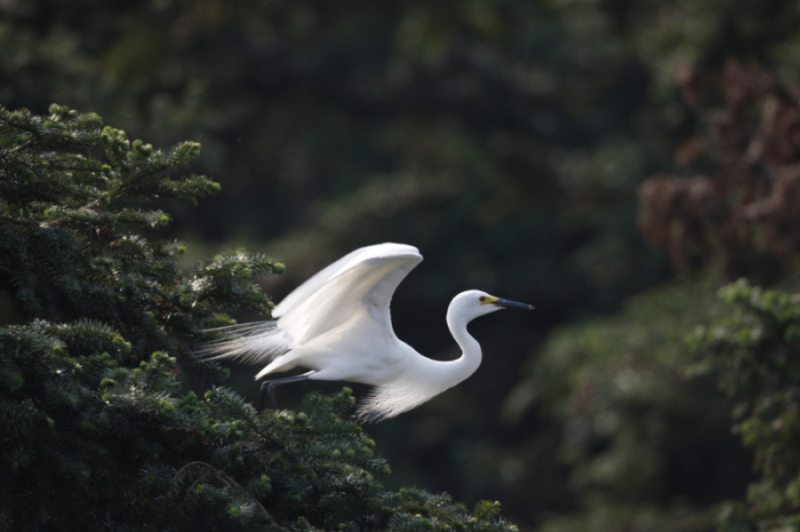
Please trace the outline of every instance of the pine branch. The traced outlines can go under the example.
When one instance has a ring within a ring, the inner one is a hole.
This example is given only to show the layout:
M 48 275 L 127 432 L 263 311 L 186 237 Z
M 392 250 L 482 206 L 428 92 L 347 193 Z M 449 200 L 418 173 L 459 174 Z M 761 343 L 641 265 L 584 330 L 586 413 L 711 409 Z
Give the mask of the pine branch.
M 0 328 L 0 504 L 0 528 L 38 530 L 146 529 L 305 532 L 309 530 L 383 530 L 392 523 L 409 530 L 443 530 L 452 523 L 459 532 L 511 532 L 515 529 L 486 510 L 471 515 L 445 498 L 386 493 L 380 481 L 391 472 L 385 461 L 375 456 L 375 444 L 352 419 L 353 394 L 348 388 L 330 397 L 312 393 L 304 403 L 305 412 L 260 412 L 234 391 L 213 385 L 201 398 L 186 388 L 194 377 L 218 383 L 230 373 L 215 365 L 198 363 L 190 355 L 199 330 L 234 322 L 225 312 L 245 308 L 268 315 L 274 305 L 253 281 L 256 275 L 281 273 L 285 267 L 264 255 L 240 251 L 220 254 L 184 273 L 178 264 L 184 245 L 145 238 L 136 232 L 143 227 L 158 229 L 170 223 L 169 214 L 158 209 L 131 208 L 167 197 L 191 203 L 219 188 L 205 177 L 179 173 L 200 153 L 197 143 L 181 143 L 163 152 L 139 141 L 130 142 L 123 131 L 103 125 L 101 118 L 53 105 L 47 118 L 0 109 L 0 287 L 9 292 L 23 324 Z

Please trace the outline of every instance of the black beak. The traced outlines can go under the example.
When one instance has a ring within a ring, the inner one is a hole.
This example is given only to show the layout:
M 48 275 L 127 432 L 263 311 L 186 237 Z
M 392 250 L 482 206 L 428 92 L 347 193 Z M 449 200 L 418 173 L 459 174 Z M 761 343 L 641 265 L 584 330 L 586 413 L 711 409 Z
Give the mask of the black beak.
M 534 306 L 527 304 L 512 301 L 504 299 L 498 299 L 492 303 L 496 306 L 510 308 L 518 308 L 530 310 L 534 309 Z

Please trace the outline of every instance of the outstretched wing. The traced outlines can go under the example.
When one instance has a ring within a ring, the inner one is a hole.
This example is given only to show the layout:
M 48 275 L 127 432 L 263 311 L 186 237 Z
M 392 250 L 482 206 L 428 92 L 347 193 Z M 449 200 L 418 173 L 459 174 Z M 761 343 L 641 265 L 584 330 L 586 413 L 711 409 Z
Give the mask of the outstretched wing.
M 292 292 L 273 311 L 272 315 L 278 319 L 278 327 L 293 339 L 293 346 L 298 346 L 356 317 L 369 317 L 391 332 L 389 304 L 396 287 L 414 267 L 421 262 L 422 257 L 416 247 L 400 244 L 386 243 L 362 248 L 354 251 L 322 270 Z
M 354 251 L 325 268 L 297 288 L 273 309 L 272 315 L 278 320 L 231 326 L 219 329 L 224 338 L 203 345 L 196 355 L 203 359 L 237 359 L 246 363 L 259 364 L 276 359 L 324 333 L 352 319 L 371 318 L 381 331 L 391 334 L 389 303 L 398 284 L 422 259 L 417 249 L 407 245 L 386 243 L 362 248 Z M 258 378 L 271 371 L 268 366 L 257 375 Z

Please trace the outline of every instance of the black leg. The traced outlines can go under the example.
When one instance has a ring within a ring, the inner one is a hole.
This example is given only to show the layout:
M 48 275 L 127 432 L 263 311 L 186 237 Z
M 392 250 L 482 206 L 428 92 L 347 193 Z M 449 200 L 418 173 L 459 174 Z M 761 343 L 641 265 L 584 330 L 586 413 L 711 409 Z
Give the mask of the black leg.
M 263 382 L 261 388 L 259 407 L 260 411 L 264 409 L 264 391 L 266 390 L 270 398 L 271 408 L 274 410 L 278 410 L 275 392 L 275 388 L 282 385 L 297 382 L 308 380 L 313 371 L 300 375 L 294 376 Z

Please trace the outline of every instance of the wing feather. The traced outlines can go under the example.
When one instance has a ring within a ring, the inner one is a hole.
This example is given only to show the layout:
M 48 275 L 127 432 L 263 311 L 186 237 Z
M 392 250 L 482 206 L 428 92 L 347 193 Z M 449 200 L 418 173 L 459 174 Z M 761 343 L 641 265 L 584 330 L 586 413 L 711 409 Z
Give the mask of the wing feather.
M 319 271 L 299 286 L 283 299 L 272 311 L 272 316 L 277 319 L 288 312 L 295 306 L 303 301 L 338 274 L 352 267 L 362 261 L 373 258 L 388 257 L 396 255 L 416 255 L 420 259 L 416 262 L 423 260 L 417 248 L 409 245 L 388 243 L 359 248 L 355 250 Z
M 237 359 L 245 363 L 260 364 L 290 355 L 292 351 L 319 336 L 353 319 L 365 318 L 372 319 L 379 328 L 375 330 L 392 334 L 389 304 L 396 287 L 423 258 L 415 247 L 401 244 L 386 243 L 358 249 L 323 269 L 293 291 L 271 313 L 278 320 L 238 325 L 220 329 L 223 339 L 205 344 L 196 355 L 203 359 Z
M 422 259 L 417 249 L 412 246 L 397 244 L 381 244 L 356 250 L 320 272 L 293 292 L 277 307 L 278 326 L 291 336 L 298 346 L 356 317 L 369 316 L 391 331 L 389 304 L 396 288 L 405 277 Z

